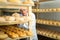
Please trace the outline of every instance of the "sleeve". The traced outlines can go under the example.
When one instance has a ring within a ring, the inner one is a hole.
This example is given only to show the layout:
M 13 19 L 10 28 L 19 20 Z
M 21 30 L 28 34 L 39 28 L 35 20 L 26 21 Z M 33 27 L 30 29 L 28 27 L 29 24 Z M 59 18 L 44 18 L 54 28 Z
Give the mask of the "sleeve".
M 30 25 L 29 26 L 31 26 L 30 28 L 31 28 L 33 27 L 32 26 L 36 24 L 36 21 L 34 13 L 31 13 L 30 16 L 31 22 L 30 20 Z M 23 23 L 25 24 L 23 25 L 25 29 L 28 29 L 30 27 L 28 27 L 28 21 L 27 23 Z
M 36 18 L 34 13 L 30 13 L 32 14 L 30 16 L 32 21 L 36 21 Z

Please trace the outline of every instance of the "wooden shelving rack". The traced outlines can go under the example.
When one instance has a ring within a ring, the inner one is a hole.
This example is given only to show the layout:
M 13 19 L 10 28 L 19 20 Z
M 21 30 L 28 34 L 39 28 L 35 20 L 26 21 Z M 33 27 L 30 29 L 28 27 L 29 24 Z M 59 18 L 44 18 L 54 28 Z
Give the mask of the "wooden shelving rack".
M 37 27 L 37 32 L 40 36 L 41 35 L 48 37 L 55 39 L 60 40 L 60 32 L 58 32 L 47 29 Z
M 51 20 L 43 19 L 38 19 L 38 15 L 39 13 L 43 13 L 54 12 L 60 12 L 60 8 L 44 8 L 40 9 L 42 8 L 38 9 L 40 8 L 34 8 L 36 9 L 32 9 L 32 13 L 33 12 L 37 14 L 36 17 L 37 15 L 36 23 L 38 24 L 49 25 L 50 26 L 60 27 L 60 21 Z M 38 26 L 37 24 L 37 34 L 51 38 L 55 39 L 60 40 L 60 32 L 57 32 L 52 30 L 41 28 L 40 29 L 40 25 Z M 40 4 L 39 0 L 38 2 L 37 0 L 38 3 L 36 3 L 37 6 L 41 5 Z M 51 27 L 51 28 L 52 28 L 53 27 Z
M 28 13 L 29 11 L 28 15 L 29 17 L 29 15 L 32 11 L 31 12 L 32 5 L 30 4 L 18 4 L 6 3 L 0 3 L 0 8 L 3 9 L 1 8 L 5 9 L 3 8 L 8 9 L 20 9 L 20 6 L 27 7 L 28 9 Z M 11 25 L 18 24 L 22 24 L 26 22 L 21 23 L 23 22 L 16 22 L 18 21 L 11 22 L 8 21 L 4 22 L 0 22 L 0 26 L 7 25 Z M 27 37 L 22 37 L 14 39 L 13 40 L 19 39 L 20 40 L 20 39 L 29 37 L 29 38 L 32 36 L 25 36 Z M 30 25 L 28 26 L 29 28 L 30 31 Z M 7 39 L 9 38 L 8 36 Z M 28 39 L 30 40 L 32 39 Z

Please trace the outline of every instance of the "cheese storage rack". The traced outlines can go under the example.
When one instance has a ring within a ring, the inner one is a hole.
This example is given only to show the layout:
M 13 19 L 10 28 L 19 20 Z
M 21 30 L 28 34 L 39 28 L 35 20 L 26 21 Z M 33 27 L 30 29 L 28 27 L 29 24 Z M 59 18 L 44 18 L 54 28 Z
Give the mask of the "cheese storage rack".
M 32 9 L 32 12 L 39 12 L 37 13 L 42 12 L 60 12 L 60 8 L 50 8 L 48 9 L 39 9 L 35 10 L 37 9 Z
M 21 6 L 29 8 L 28 9 L 28 15 L 32 12 L 31 9 L 32 5 L 30 4 L 18 4 L 6 3 L 0 3 L 0 8 L 3 9 L 1 8 L 5 9 L 3 8 L 10 9 L 8 8 L 13 9 L 18 9 L 19 11 L 20 7 Z M 12 22 L 7 21 L 5 22 L 0 22 L 0 26 L 8 25 L 21 24 L 25 23 L 24 21 L 23 23 L 21 22 L 12 21 Z M 13 40 L 25 38 L 29 37 L 29 38 L 32 36 L 24 36 L 26 37 L 21 37 L 14 39 L 12 39 Z M 30 25 L 28 23 L 29 27 L 28 25 L 30 31 Z M 0 27 L 0 32 L 2 30 Z M 30 40 L 32 39 L 28 39 Z M 1 35 L 1 34 L 0 33 L 0 35 Z M 3 36 L 4 36 L 4 35 L 3 34 Z M 1 37 L 0 36 L 0 38 L 1 38 Z M 7 38 L 8 40 L 8 37 Z M 4 40 L 5 40 L 5 39 L 4 38 Z M 10 39 L 10 40 L 11 40 L 11 39 Z
M 60 8 L 41 8 L 39 9 L 38 7 L 37 9 L 33 9 L 32 11 L 37 14 L 36 17 L 37 15 L 37 21 L 36 19 L 37 24 L 48 25 L 48 28 L 50 26 L 59 27 L 60 27 L 60 21 L 52 20 L 40 19 L 38 19 L 38 15 L 40 12 L 42 13 L 49 12 L 53 12 L 51 13 L 56 12 L 60 12 Z M 38 25 L 37 26 L 37 31 L 38 35 L 42 35 L 43 36 L 55 39 L 60 40 L 60 32 L 55 32 L 57 31 L 50 30 L 46 28 L 47 29 L 41 28 L 40 27 L 42 26 Z M 41 4 L 39 2 L 35 5 L 39 6 Z M 46 27 L 46 26 L 45 25 L 45 27 Z M 51 27 L 51 28 L 52 28 L 53 27 Z

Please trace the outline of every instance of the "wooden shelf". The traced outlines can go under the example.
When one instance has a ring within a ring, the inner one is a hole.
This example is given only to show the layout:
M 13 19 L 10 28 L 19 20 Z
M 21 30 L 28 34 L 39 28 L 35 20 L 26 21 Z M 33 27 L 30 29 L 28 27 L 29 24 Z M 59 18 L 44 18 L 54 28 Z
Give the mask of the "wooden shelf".
M 3 31 L 5 35 L 6 34 L 8 37 L 4 39 L 9 39 L 7 40 L 11 39 L 15 40 L 13 39 L 17 40 L 15 39 L 21 39 L 25 38 L 33 36 L 31 35 L 33 34 L 29 35 L 25 34 L 28 33 L 26 31 L 30 32 L 27 30 L 25 30 L 21 28 L 19 28 L 15 26 L 7 26 L 3 27 L 5 26 L 0 26 L 0 31 Z M 0 35 L 4 36 L 4 35 L 0 33 Z M 15 38 L 14 36 L 15 34 Z M 24 32 L 25 32 L 25 33 L 24 34 Z M 22 33 L 22 34 L 21 35 L 21 33 Z M 14 34 L 14 35 L 13 36 L 13 34 Z M 0 36 L 0 38 L 1 38 L 1 37 Z
M 32 12 L 60 12 L 60 8 L 47 8 L 49 9 L 45 8 L 47 9 L 32 9 Z
M 14 22 L 8 21 L 6 22 L 0 22 L 0 25 L 9 25 L 20 24 L 20 22 L 12 21 Z
M 55 39 L 59 39 L 60 40 L 60 32 L 58 32 L 46 29 L 37 27 L 37 32 L 40 36 L 41 35 L 48 37 Z
M 56 21 L 48 20 L 40 19 L 35 20 L 37 21 L 37 23 L 41 24 L 50 25 L 59 27 L 60 25 L 60 21 Z
M 4 5 L 2 6 L 33 6 L 30 4 L 24 4 L 20 3 L 22 4 L 12 3 L 7 3 L 9 2 L 5 3 L 0 3 L 0 6 Z
M 19 24 L 23 24 L 23 22 L 15 22 L 17 21 L 11 22 L 12 21 L 8 22 L 0 22 L 0 25 L 10 25 Z
M 20 40 L 19 39 L 29 38 L 31 36 L 24 36 L 26 37 L 21 37 L 12 39 L 12 38 L 9 37 L 4 40 L 18 40 L 16 39 Z
M 0 3 L 0 8 L 10 8 L 15 9 L 13 8 L 17 9 L 15 8 L 19 9 L 21 5 L 22 6 L 33 6 L 30 4 L 19 4 L 7 3 Z
M 0 22 L 0 25 L 11 25 L 18 24 L 22 24 L 26 22 L 29 22 L 27 21 L 23 21 L 25 22 L 19 21 L 8 21 L 4 22 Z
M 21 37 L 12 39 L 13 38 L 7 37 L 3 38 L 4 36 L 8 36 L 5 34 L 0 34 L 0 39 L 8 40 L 11 39 L 9 40 L 14 40 L 26 38 L 29 38 L 30 36 Z M 2 35 L 3 37 L 1 37 Z

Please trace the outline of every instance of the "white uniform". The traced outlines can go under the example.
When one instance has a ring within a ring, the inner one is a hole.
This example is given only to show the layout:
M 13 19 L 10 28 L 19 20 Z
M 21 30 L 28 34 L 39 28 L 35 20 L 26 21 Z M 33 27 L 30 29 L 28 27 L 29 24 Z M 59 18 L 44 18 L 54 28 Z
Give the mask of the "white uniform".
M 33 40 L 38 40 L 36 30 L 36 19 L 34 13 L 30 13 L 30 16 L 32 21 L 30 27 L 32 31 L 33 35 L 31 38 Z M 28 23 L 23 23 L 25 24 L 20 24 L 19 28 L 20 27 L 23 28 L 28 29 Z
M 31 25 L 30 29 L 31 28 L 33 35 L 31 39 L 34 40 L 38 40 L 36 30 L 36 19 L 34 13 L 30 13 L 31 19 L 32 21 L 30 27 Z

